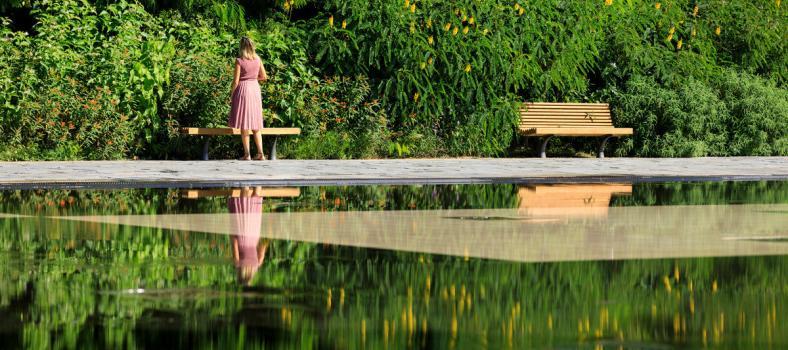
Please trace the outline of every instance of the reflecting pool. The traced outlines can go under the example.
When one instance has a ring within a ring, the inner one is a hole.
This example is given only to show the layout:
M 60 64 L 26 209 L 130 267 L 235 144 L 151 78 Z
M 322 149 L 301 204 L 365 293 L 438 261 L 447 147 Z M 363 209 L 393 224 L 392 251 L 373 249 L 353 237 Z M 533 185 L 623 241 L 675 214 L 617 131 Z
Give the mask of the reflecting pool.
M 736 348 L 786 348 L 788 329 L 783 319 L 788 310 L 788 182 L 712 182 L 708 183 L 434 185 L 411 186 L 352 186 L 269 188 L 0 191 L 0 344 L 13 348 L 337 348 L 341 349 L 414 348 L 585 348 L 589 349 Z

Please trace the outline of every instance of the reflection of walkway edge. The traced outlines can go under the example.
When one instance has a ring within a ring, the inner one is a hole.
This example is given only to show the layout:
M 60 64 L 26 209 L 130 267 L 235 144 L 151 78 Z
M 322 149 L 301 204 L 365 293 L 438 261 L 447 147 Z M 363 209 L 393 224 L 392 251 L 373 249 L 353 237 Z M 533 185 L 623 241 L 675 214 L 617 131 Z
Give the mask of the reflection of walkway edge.
M 541 217 L 519 215 L 516 209 L 381 211 L 262 213 L 262 236 L 267 238 L 344 246 L 526 262 L 647 259 L 729 256 L 774 255 L 788 255 L 788 245 L 771 241 L 724 239 L 728 237 L 771 237 L 784 234 L 788 223 L 788 216 L 769 214 L 769 210 L 786 210 L 788 204 L 759 204 L 749 205 L 673 206 L 643 207 L 612 207 L 606 217 L 584 217 L 553 215 Z M 231 233 L 230 214 L 172 214 L 168 215 L 57 217 L 51 219 L 93 222 L 223 234 Z M 527 220 L 457 220 L 456 217 L 494 217 L 521 218 Z
M 346 178 L 298 179 L 230 180 L 224 180 L 210 181 L 185 179 L 181 180 L 153 181 L 130 180 L 126 181 L 109 180 L 105 181 L 48 181 L 0 182 L 0 190 L 59 189 L 123 189 L 146 188 L 217 188 L 262 186 L 266 187 L 279 186 L 322 186 L 345 185 L 419 185 L 423 184 L 440 185 L 463 184 L 520 184 L 603 183 L 619 182 L 634 183 L 731 181 L 779 181 L 788 180 L 788 174 L 783 175 L 736 175 L 714 176 L 670 176 L 666 175 L 642 176 L 627 175 L 615 176 L 562 176 L 540 177 L 477 177 L 455 178 L 388 178 L 384 179 Z

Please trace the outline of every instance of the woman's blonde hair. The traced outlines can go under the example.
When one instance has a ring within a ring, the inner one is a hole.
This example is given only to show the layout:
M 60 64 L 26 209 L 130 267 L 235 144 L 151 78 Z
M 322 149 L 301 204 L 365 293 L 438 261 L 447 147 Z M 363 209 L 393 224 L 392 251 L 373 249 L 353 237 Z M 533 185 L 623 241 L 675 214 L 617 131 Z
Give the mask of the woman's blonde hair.
M 254 44 L 250 38 L 246 37 L 242 37 L 240 41 L 239 54 L 239 58 L 248 59 L 253 59 L 257 57 Z

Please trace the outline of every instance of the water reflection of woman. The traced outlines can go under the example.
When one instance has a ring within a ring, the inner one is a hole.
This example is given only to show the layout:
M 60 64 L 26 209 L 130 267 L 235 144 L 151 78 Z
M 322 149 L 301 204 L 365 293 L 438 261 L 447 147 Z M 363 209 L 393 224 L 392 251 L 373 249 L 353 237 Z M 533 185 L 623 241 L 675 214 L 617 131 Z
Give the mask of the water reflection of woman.
M 231 226 L 234 262 L 237 270 L 239 282 L 245 285 L 249 284 L 264 260 L 268 244 L 268 240 L 260 241 L 262 214 L 262 200 L 260 188 L 253 189 L 243 188 L 239 197 L 228 199 L 228 205 L 231 216 Z

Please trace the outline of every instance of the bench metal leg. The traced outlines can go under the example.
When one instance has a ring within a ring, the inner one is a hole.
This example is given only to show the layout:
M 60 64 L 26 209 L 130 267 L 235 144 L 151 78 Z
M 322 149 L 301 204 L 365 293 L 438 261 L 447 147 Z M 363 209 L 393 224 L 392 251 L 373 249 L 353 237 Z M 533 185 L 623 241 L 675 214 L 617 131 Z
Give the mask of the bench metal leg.
M 554 136 L 547 136 L 544 140 L 541 146 L 540 155 L 541 158 L 546 158 L 546 149 L 548 141 Z
M 209 144 L 210 138 L 206 136 L 203 136 L 204 140 L 202 159 L 203 160 L 209 160 L 209 152 L 210 142 Z
M 598 152 L 598 158 L 605 158 L 604 151 L 606 144 L 610 138 L 615 137 L 613 136 L 606 136 L 600 145 Z
M 276 154 L 276 148 L 278 137 L 279 136 L 274 136 L 274 137 L 270 152 L 270 160 L 275 160 L 277 159 Z

